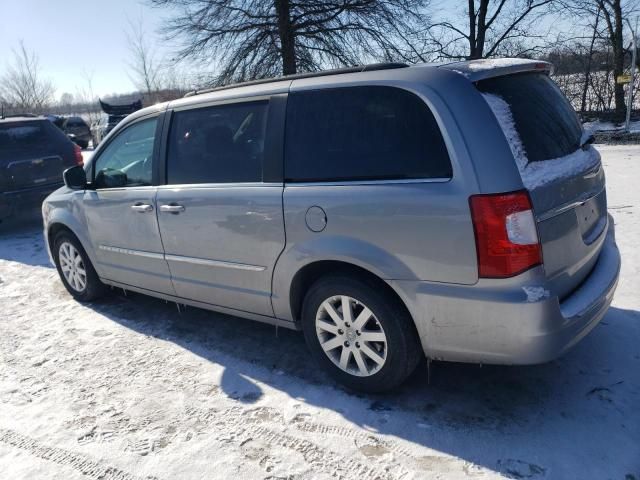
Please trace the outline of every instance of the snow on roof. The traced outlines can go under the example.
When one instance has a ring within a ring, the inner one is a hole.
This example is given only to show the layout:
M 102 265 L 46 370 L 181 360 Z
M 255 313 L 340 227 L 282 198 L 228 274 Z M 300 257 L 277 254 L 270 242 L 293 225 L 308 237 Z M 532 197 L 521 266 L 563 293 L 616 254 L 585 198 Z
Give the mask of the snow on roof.
M 490 59 L 484 59 L 472 60 L 450 63 L 442 66 L 461 74 L 468 78 L 472 81 L 476 81 L 496 76 L 523 72 L 536 71 L 547 73 L 551 71 L 552 65 L 548 62 L 519 58 L 494 58 Z
M 482 59 L 470 61 L 467 64 L 468 69 L 472 71 L 479 71 L 497 68 L 501 68 L 517 66 L 523 66 L 530 65 L 533 63 L 539 63 L 529 59 L 515 58 L 494 58 L 490 59 Z

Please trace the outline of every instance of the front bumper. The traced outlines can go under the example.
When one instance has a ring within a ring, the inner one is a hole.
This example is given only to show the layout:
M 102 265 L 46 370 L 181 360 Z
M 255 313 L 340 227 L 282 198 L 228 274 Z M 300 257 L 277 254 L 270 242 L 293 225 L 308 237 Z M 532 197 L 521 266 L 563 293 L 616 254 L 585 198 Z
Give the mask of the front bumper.
M 4 192 L 0 192 L 0 220 L 10 216 L 15 213 L 17 213 L 22 209 L 30 208 L 41 205 L 44 199 L 51 193 L 61 187 L 64 183 L 56 183 L 27 188 L 13 191 Z
M 404 299 L 415 321 L 426 354 L 429 358 L 453 361 L 494 364 L 534 364 L 547 362 L 559 356 L 587 335 L 603 317 L 612 301 L 618 280 L 621 261 L 612 221 L 597 262 L 589 276 L 572 294 L 561 302 L 543 288 L 541 267 L 509 281 L 482 280 L 473 286 L 456 286 L 419 282 L 392 281 L 392 285 Z

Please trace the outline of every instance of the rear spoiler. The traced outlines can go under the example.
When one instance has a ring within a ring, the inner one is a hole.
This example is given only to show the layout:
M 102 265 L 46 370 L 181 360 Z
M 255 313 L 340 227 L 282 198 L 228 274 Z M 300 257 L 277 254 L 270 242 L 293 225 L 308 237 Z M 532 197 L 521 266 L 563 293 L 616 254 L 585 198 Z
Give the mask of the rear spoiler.
M 526 72 L 538 72 L 548 74 L 552 73 L 553 65 L 548 62 L 517 58 L 500 58 L 496 59 L 484 59 L 447 63 L 438 68 L 445 68 L 456 72 L 464 76 L 474 82 L 494 77 Z
M 130 104 L 114 105 L 106 103 L 101 100 L 99 100 L 102 110 L 108 115 L 121 116 L 125 116 L 130 114 L 138 110 L 142 109 L 142 101 L 138 100 Z

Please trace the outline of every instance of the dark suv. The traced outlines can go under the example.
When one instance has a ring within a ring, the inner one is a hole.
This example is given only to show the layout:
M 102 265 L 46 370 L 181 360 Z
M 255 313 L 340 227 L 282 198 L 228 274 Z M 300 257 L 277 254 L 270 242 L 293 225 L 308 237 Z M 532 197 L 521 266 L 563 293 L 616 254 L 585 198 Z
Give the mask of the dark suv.
M 55 125 L 45 118 L 0 118 L 0 220 L 12 214 L 17 208 L 37 205 L 50 193 L 62 185 L 62 173 L 64 169 L 83 163 L 80 147 L 72 142 Z
M 87 148 L 88 144 L 92 137 L 90 129 L 86 122 L 81 117 L 73 116 L 65 119 L 62 126 L 64 132 L 77 144 L 82 148 Z

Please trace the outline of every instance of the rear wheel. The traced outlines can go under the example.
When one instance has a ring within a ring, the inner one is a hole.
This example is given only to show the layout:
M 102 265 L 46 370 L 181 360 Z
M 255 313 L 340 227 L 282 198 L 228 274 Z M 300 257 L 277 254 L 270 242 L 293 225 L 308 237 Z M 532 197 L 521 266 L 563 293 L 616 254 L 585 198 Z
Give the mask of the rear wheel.
M 68 292 L 76 299 L 80 301 L 91 301 L 103 295 L 106 290 L 105 285 L 101 282 L 86 253 L 82 246 L 75 236 L 66 231 L 62 231 L 55 237 L 54 244 L 53 254 L 57 270 L 64 285 Z
M 405 309 L 396 298 L 364 279 L 339 276 L 321 278 L 309 290 L 303 303 L 302 325 L 306 341 L 315 358 L 336 380 L 350 388 L 370 392 L 386 391 L 398 386 L 414 371 L 422 355 L 417 335 L 412 321 Z

